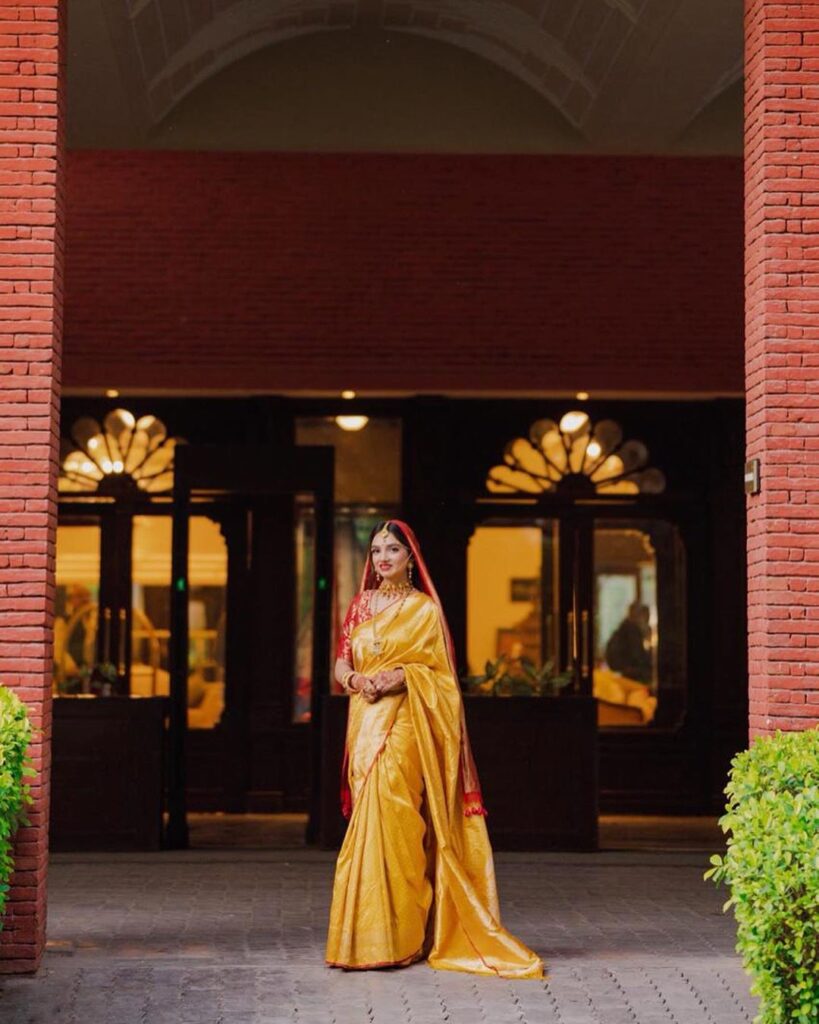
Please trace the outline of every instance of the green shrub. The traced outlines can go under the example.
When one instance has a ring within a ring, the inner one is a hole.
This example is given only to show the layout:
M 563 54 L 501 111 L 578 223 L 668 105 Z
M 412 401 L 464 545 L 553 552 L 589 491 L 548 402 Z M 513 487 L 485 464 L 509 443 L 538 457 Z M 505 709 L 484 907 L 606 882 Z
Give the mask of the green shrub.
M 23 814 L 24 806 L 30 801 L 28 785 L 23 781 L 26 777 L 34 774 L 27 753 L 32 731 L 26 708 L 16 695 L 0 685 L 0 928 L 9 886 L 9 880 L 13 871 L 12 841 L 18 826 L 25 821 Z
M 754 980 L 753 992 L 761 998 L 760 1024 L 816 1024 L 819 1020 L 819 730 L 763 738 L 734 758 L 728 786 L 728 810 L 719 823 L 729 835 L 725 857 L 714 856 L 706 876 L 730 886 L 730 898 L 724 907 L 733 907 L 738 927 L 737 949 Z

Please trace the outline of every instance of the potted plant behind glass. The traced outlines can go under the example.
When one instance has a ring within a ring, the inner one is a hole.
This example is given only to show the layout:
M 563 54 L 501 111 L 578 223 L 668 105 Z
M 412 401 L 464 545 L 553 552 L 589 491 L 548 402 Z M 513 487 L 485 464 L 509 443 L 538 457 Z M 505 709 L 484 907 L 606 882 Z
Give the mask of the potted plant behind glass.
M 516 658 L 502 656 L 494 661 L 486 661 L 484 673 L 479 675 L 464 674 L 460 681 L 464 693 L 471 696 L 525 696 L 535 697 L 558 696 L 572 683 L 573 677 L 570 672 L 555 672 L 555 664 L 551 659 L 539 667 L 530 659 L 524 656 Z

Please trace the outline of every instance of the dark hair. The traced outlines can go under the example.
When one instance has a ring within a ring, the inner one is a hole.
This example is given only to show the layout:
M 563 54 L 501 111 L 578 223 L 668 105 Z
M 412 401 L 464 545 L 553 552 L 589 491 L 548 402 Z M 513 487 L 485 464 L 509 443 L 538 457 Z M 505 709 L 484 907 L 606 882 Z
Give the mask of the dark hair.
M 375 537 L 386 529 L 395 539 L 411 552 L 411 546 L 406 536 L 399 526 L 392 521 L 381 521 L 372 529 L 369 539 L 368 548 L 368 552 Z

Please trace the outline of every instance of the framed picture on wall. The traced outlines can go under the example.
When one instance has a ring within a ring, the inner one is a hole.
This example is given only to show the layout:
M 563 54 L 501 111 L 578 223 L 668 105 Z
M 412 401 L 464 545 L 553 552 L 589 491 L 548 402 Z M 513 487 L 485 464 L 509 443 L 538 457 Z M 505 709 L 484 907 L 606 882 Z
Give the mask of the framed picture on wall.
M 539 597 L 540 580 L 537 578 L 512 578 L 510 581 L 510 600 L 514 602 L 536 602 Z

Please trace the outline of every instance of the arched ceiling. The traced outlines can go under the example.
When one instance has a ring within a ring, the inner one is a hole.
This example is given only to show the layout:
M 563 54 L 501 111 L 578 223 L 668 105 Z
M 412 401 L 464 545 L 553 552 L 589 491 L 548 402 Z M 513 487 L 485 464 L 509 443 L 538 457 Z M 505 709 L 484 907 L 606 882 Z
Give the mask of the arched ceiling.
M 533 0 L 241 0 L 69 0 L 69 126 L 84 145 L 94 136 L 94 118 L 102 126 L 107 118 L 121 126 L 127 121 L 133 144 L 148 144 L 153 130 L 192 92 L 249 54 L 309 34 L 401 34 L 442 43 L 486 61 L 523 83 L 559 114 L 583 142 L 577 147 L 597 151 L 669 152 L 698 116 L 742 77 L 742 0 Z

